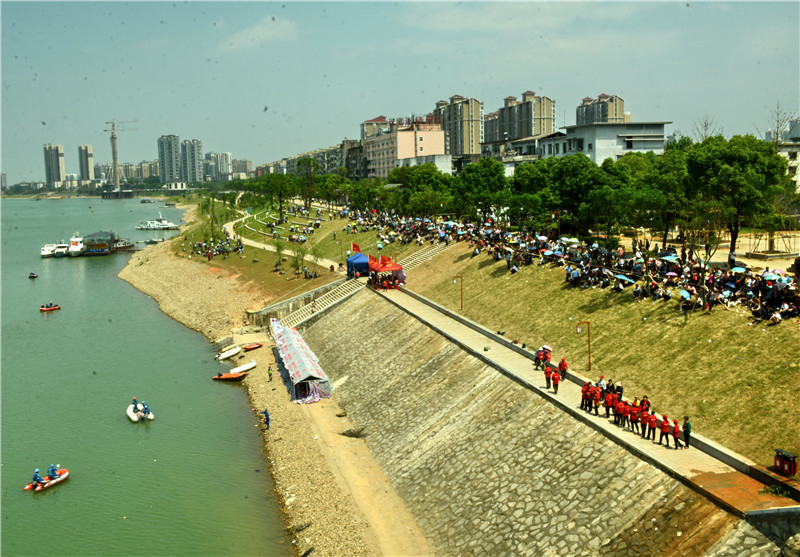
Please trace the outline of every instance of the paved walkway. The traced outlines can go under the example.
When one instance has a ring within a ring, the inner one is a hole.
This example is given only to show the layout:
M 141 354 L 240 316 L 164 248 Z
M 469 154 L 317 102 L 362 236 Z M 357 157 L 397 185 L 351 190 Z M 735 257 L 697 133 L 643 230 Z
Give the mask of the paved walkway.
M 407 294 L 400 289 L 378 292 L 387 299 L 521 384 L 561 407 L 619 444 L 705 495 L 728 511 L 741 516 L 750 511 L 798 506 L 793 499 L 758 493 L 765 485 L 696 448 L 682 450 L 668 449 L 614 424 L 613 418 L 605 418 L 604 408 L 600 407 L 600 417 L 580 410 L 581 400 L 580 386 L 568 381 L 560 384 L 558 394 L 547 388 L 543 372 L 535 370 L 531 360 Z

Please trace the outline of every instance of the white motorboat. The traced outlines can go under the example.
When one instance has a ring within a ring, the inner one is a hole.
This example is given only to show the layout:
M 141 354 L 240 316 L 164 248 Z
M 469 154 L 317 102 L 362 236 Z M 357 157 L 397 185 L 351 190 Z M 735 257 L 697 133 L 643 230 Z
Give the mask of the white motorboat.
M 85 250 L 85 246 L 82 238 L 77 231 L 70 240 L 70 244 L 68 250 L 68 255 L 73 256 L 78 256 L 82 255 Z
M 222 352 L 217 355 L 216 359 L 221 361 L 236 355 L 241 351 L 241 347 L 235 346 Z
M 127 408 L 126 413 L 129 419 L 133 422 L 145 421 L 144 415 L 142 411 L 142 406 L 138 404 L 138 412 L 133 412 L 133 404 L 129 404 Z M 147 416 L 146 420 L 154 420 L 154 415 L 151 411 Z
M 159 215 L 158 219 L 141 222 L 140 224 L 136 226 L 136 230 L 178 230 L 179 226 L 171 222 L 164 218 L 159 211 Z
M 249 362 L 240 366 L 233 368 L 226 373 L 232 374 L 246 372 L 256 367 L 256 362 L 254 359 Z
M 68 251 L 70 246 L 68 243 L 62 242 L 63 243 L 56 244 L 53 253 L 53 257 L 63 257 L 68 255 Z
M 41 257 L 43 258 L 52 257 L 54 254 L 56 246 L 56 244 L 45 244 L 41 249 Z

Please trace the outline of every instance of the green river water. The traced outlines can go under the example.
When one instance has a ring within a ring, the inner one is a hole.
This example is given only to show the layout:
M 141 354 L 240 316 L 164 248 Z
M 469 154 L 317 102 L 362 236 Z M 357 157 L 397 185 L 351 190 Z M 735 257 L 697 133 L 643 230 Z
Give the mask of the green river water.
M 67 555 L 291 555 L 255 419 L 242 386 L 212 382 L 212 375 L 228 367 L 213 360 L 214 351 L 205 338 L 163 315 L 154 301 L 115 276 L 128 261 L 127 253 L 93 257 L 40 258 L 41 245 L 68 240 L 76 230 L 86 235 L 108 229 L 135 242 L 165 234 L 133 230 L 138 222 L 157 218 L 159 210 L 169 221 L 180 222 L 182 211 L 132 200 L 81 199 L 41 200 L 9 200 L 2 201 L 0 418 L 1 499 L 0 550 L 3 556 Z M 44 471 L 52 462 L 70 470 L 70 479 L 40 494 L 22 491 L 37 466 Z M 157 419 L 143 424 L 130 423 L 124 411 L 133 396 L 147 401 Z M 41 314 L 38 306 L 51 300 L 63 306 L 61 311 Z M 27 278 L 32 270 L 39 278 Z

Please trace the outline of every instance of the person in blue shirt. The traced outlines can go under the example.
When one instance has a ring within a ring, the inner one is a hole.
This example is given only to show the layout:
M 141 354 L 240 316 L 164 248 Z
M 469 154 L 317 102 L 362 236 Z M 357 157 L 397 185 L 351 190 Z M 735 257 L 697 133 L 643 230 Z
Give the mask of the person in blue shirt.
M 48 477 L 51 479 L 56 479 L 58 476 L 58 470 L 56 466 L 52 464 L 51 464 L 48 470 Z
M 145 417 L 149 416 L 150 412 L 149 406 L 147 405 L 146 401 L 143 401 L 142 406 L 142 411 L 145 416 Z
M 270 416 L 267 408 L 259 413 L 264 414 L 265 420 L 266 429 L 269 430 L 270 426 Z
M 43 485 L 46 481 L 40 476 L 38 467 L 36 468 L 33 475 L 32 482 L 34 484 Z

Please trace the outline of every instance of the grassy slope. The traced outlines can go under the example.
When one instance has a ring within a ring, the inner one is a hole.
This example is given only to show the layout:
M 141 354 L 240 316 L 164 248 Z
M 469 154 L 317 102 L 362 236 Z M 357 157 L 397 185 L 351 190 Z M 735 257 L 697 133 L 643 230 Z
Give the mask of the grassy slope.
M 748 325 L 752 320 L 746 312 L 716 308 L 712 314 L 697 312 L 685 318 L 675 302 L 634 301 L 629 290 L 618 295 L 602 289 L 575 289 L 565 286 L 563 268 L 524 266 L 518 274 L 510 275 L 504 262 L 494 262 L 486 255 L 470 258 L 468 245 L 462 243 L 410 272 L 408 287 L 459 313 L 534 349 L 543 342 L 553 346 L 556 361 L 564 356 L 573 369 L 595 380 L 600 374 L 624 385 L 627 397 L 648 395 L 656 411 L 677 418 L 690 414 L 694 432 L 710 438 L 766 466 L 771 465 L 775 447 L 800 455 L 800 326 L 796 320 L 776 326 Z M 588 372 L 587 335 L 575 333 L 579 321 L 591 321 L 592 373 Z M 454 275 L 463 275 L 465 309 L 460 311 L 460 286 L 452 284 Z
M 675 417 L 690 415 L 695 432 L 712 439 L 766 466 L 771 465 L 775 447 L 800 455 L 800 326 L 795 320 L 776 327 L 746 325 L 751 321 L 744 312 L 717 308 L 711 315 L 699 311 L 685 319 L 675 302 L 634 302 L 629 291 L 617 295 L 604 290 L 566 288 L 561 268 L 530 266 L 511 276 L 504 262 L 494 263 L 487 255 L 471 258 L 466 244 L 460 244 L 409 272 L 409 287 L 449 308 L 533 348 L 543 343 L 551 345 L 558 360 L 564 355 L 572 368 L 593 379 L 601 374 L 623 384 L 628 397 L 648 395 L 656 411 Z M 275 253 L 256 254 L 249 248 L 243 257 L 215 258 L 212 265 L 241 274 L 242 279 L 259 285 L 265 293 L 265 306 L 334 281 L 341 276 L 319 266 L 320 278 L 312 281 L 274 273 Z M 376 231 L 345 235 L 346 219 L 324 222 L 306 245 L 320 244 L 322 257 L 338 260 L 352 240 L 365 252 L 378 256 Z M 421 248 L 390 243 L 380 252 L 399 260 Z M 588 374 L 587 337 L 575 333 L 579 321 L 591 321 L 592 372 Z M 454 275 L 463 275 L 465 309 L 460 311 L 460 285 L 453 285 Z M 181 254 L 181 236 L 174 243 L 176 253 Z M 335 230 L 344 247 L 332 238 Z M 200 264 L 209 264 L 204 258 L 194 258 Z M 249 237 L 263 239 L 258 234 L 246 233 Z M 285 242 L 288 250 L 298 245 Z M 187 232 L 190 242 L 194 232 Z

